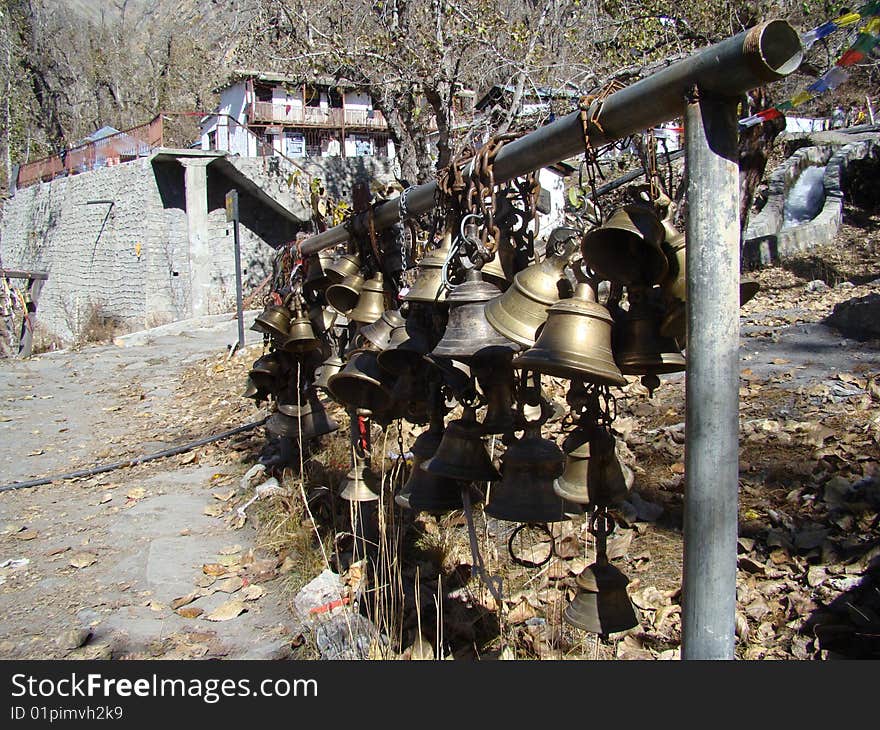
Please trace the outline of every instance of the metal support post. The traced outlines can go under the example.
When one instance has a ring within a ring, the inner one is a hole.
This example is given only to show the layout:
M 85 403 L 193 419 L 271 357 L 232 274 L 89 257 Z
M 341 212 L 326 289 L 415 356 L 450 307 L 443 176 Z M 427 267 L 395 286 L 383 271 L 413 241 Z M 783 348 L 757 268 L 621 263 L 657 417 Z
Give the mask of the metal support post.
M 740 238 L 736 100 L 705 95 L 690 100 L 685 111 L 685 134 L 688 171 L 687 260 L 687 298 L 688 340 L 687 345 L 685 474 L 682 659 L 734 659 L 736 590 L 738 474 L 739 314 Z

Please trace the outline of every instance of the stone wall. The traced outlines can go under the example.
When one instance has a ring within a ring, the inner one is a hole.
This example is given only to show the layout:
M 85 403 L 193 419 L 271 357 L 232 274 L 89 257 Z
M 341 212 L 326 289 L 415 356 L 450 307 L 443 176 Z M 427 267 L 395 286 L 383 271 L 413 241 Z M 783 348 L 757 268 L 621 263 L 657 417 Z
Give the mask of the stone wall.
M 165 155 L 151 161 L 146 159 L 34 185 L 20 190 L 5 203 L 0 238 L 0 252 L 6 268 L 49 271 L 49 278 L 41 293 L 37 316 L 38 328 L 68 344 L 77 340 L 95 307 L 118 324 L 121 331 L 134 331 L 197 315 L 231 311 L 235 301 L 233 228 L 225 220 L 225 194 L 234 187 L 239 190 L 240 226 L 244 290 L 246 295 L 270 273 L 276 247 L 294 238 L 302 223 L 280 212 L 252 191 L 277 184 L 273 176 L 262 177 L 257 167 L 249 171 L 248 190 L 231 181 L 212 160 L 206 160 L 206 188 L 199 193 L 207 215 L 200 251 L 193 248 L 193 233 L 187 213 L 186 175 L 178 159 Z
M 372 187 L 375 181 L 388 186 L 395 182 L 395 165 L 393 160 L 365 156 L 361 157 L 349 157 L 303 158 L 302 163 L 309 175 L 322 180 L 329 195 L 337 199 L 351 202 L 351 191 L 354 180 L 364 180 Z

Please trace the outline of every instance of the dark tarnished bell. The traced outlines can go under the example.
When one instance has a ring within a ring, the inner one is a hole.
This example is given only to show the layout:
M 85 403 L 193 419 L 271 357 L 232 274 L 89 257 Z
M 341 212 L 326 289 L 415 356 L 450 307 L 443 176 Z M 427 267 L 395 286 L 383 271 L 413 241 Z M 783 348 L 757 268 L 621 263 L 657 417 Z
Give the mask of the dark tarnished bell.
M 395 498 L 396 503 L 408 509 L 436 514 L 441 514 L 449 511 L 463 509 L 461 490 L 465 483 L 457 480 L 433 474 L 421 468 L 421 465 L 435 454 L 443 438 L 443 429 L 432 426 L 429 430 L 420 435 L 416 440 L 411 449 L 413 456 L 413 467 L 409 478 Z
M 662 315 L 654 299 L 654 290 L 631 289 L 629 293 L 630 297 L 630 308 L 628 312 L 618 309 L 612 331 L 612 345 L 615 359 L 622 373 L 630 375 L 658 375 L 684 371 L 686 367 L 685 359 L 681 353 L 679 345 L 673 338 L 662 336 L 660 332 L 660 319 Z
M 393 385 L 393 378 L 379 367 L 377 361 L 377 351 L 362 349 L 351 353 L 347 363 L 341 371 L 328 378 L 328 388 L 334 400 L 350 408 L 362 408 L 377 414 L 389 409 L 392 401 L 391 392 Z
M 483 280 L 480 270 L 471 269 L 467 274 L 464 282 L 456 287 L 447 298 L 449 309 L 448 321 L 444 335 L 432 351 L 435 356 L 461 360 L 467 362 L 470 358 L 498 351 L 505 352 L 514 352 L 518 350 L 518 346 L 496 331 L 487 321 L 484 304 L 500 295 L 501 291 L 493 285 Z
M 661 282 L 668 270 L 667 258 L 661 247 L 665 232 L 662 222 L 653 208 L 645 205 L 629 204 L 621 207 L 603 224 L 587 233 L 584 237 L 581 246 L 583 257 L 587 266 L 603 278 L 626 285 L 648 286 Z
M 464 481 L 494 481 L 500 479 L 500 474 L 492 463 L 482 438 L 482 426 L 475 421 L 468 419 L 458 419 L 450 422 L 447 426 L 440 444 L 432 457 L 421 464 L 420 468 L 433 475 Z
M 578 591 L 573 601 L 565 610 L 563 615 L 566 622 L 580 629 L 604 636 L 630 630 L 640 625 L 626 590 L 629 580 L 620 570 L 606 561 L 601 561 L 587 566 L 576 578 Z
M 452 233 L 445 233 L 440 247 L 428 253 L 419 263 L 419 269 L 417 277 L 414 283 L 403 297 L 403 301 L 412 302 L 441 303 L 446 301 L 446 292 L 442 276 L 442 271 L 451 248 L 452 240 Z
M 607 309 L 596 301 L 595 291 L 590 284 L 582 283 L 577 286 L 573 297 L 561 300 L 549 309 L 547 321 L 533 347 L 513 360 L 514 369 L 525 369 L 564 378 L 580 378 L 593 383 L 620 386 L 625 385 L 626 381 L 615 362 L 611 346 L 612 318 Z
M 330 377 L 341 371 L 344 366 L 342 359 L 336 355 L 332 355 L 322 363 L 318 371 L 316 379 L 314 383 L 315 387 L 325 390 L 329 390 L 329 386 L 328 382 Z
M 333 328 L 339 315 L 337 311 L 330 307 L 325 307 L 318 304 L 313 306 L 309 310 L 309 319 L 316 335 L 320 336 L 328 332 Z
M 683 349 L 687 344 L 687 321 L 686 304 L 684 300 L 669 297 L 667 310 L 664 314 L 660 327 L 660 334 L 665 337 L 673 337 Z M 741 280 L 739 288 L 740 294 L 740 306 L 744 305 L 756 295 L 760 289 L 760 285 L 755 280 L 746 278 Z
M 401 375 L 407 372 L 423 369 L 425 365 L 423 356 L 430 352 L 429 334 L 410 316 L 405 321 L 404 326 L 396 328 L 391 334 L 389 346 L 379 354 L 378 361 L 381 367 L 393 374 Z
M 282 305 L 275 305 L 267 306 L 262 313 L 255 318 L 253 327 L 258 331 L 269 334 L 282 340 L 287 338 L 290 321 L 293 315 L 287 305 L 291 296 L 288 296 Z
M 359 272 L 346 277 L 342 282 L 336 284 L 332 284 L 325 290 L 325 297 L 329 305 L 339 312 L 344 313 L 348 312 L 357 306 L 361 292 L 365 284 L 365 279 Z
M 369 466 L 358 459 L 355 464 L 346 475 L 340 497 L 345 500 L 355 502 L 366 502 L 379 500 L 380 494 L 380 486 L 379 479 Z
M 512 409 L 514 398 L 514 375 L 511 363 L 513 355 L 511 352 L 502 350 L 492 356 L 475 358 L 472 362 L 471 368 L 486 402 L 486 411 L 481 425 L 485 434 L 506 434 L 514 431 L 514 417 Z
M 562 294 L 570 292 L 570 284 L 563 271 L 570 258 L 570 254 L 550 255 L 540 263 L 532 265 L 516 274 L 512 285 L 502 294 L 487 303 L 485 307 L 485 316 L 491 326 L 505 337 L 521 345 L 529 347 L 534 345 L 537 331 L 546 320 L 548 307 L 556 303 Z
M 328 250 L 323 250 L 311 255 L 306 260 L 306 275 L 303 285 L 315 292 L 322 291 L 331 283 L 327 276 L 326 270 L 333 262 L 333 254 Z
M 369 324 L 362 327 L 359 332 L 363 337 L 380 351 L 387 349 L 390 345 L 392 332 L 397 328 L 404 326 L 405 322 L 399 311 L 395 309 L 384 310 L 380 318 Z
M 381 318 L 385 308 L 385 300 L 383 274 L 377 271 L 372 278 L 364 283 L 355 307 L 347 313 L 347 318 L 351 321 L 363 324 L 372 324 Z
M 288 335 L 281 346 L 285 351 L 293 353 L 300 353 L 321 348 L 322 344 L 320 340 L 316 337 L 309 317 L 301 309 L 298 304 L 294 311 L 294 315 L 290 323 L 288 331 Z
M 556 493 L 573 502 L 594 508 L 612 506 L 626 499 L 634 480 L 633 471 L 620 461 L 617 455 L 613 436 L 605 431 L 596 429 L 592 434 L 582 429 L 577 429 L 568 436 L 563 446 L 566 453 L 565 472 L 553 483 Z
M 338 284 L 343 282 L 345 278 L 359 273 L 360 269 L 360 260 L 358 254 L 345 253 L 324 268 L 324 274 L 330 284 Z
M 515 252 L 506 236 L 502 236 L 497 249 L 492 258 L 482 266 L 480 270 L 484 280 L 496 286 L 503 291 L 507 289 L 512 282 L 516 272 L 515 263 Z
M 325 435 L 338 430 L 339 424 L 326 411 L 318 396 L 314 385 L 303 393 L 299 403 L 278 403 L 278 413 L 293 419 L 292 429 L 293 433 L 287 434 L 299 439 L 301 433 L 301 440 L 305 441 L 318 436 Z
M 496 519 L 518 522 L 535 523 L 555 522 L 570 519 L 570 514 L 580 512 L 579 508 L 568 504 L 553 491 L 553 480 L 562 474 L 564 466 L 564 455 L 555 443 L 540 436 L 540 424 L 530 422 L 522 438 L 513 442 L 502 457 L 502 480 L 492 486 L 485 512 Z
M 281 353 L 273 352 L 262 356 L 254 362 L 249 372 L 249 376 L 253 381 L 259 390 L 270 393 L 274 393 L 283 385 L 282 381 L 285 371 L 284 365 L 281 360 Z

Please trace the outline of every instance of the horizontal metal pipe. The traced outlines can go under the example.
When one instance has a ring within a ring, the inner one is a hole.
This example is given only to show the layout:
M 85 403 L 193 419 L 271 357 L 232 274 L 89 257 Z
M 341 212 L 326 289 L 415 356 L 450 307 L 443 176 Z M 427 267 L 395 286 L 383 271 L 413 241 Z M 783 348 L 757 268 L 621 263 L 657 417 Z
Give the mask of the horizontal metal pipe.
M 590 111 L 589 139 L 594 146 L 612 142 L 682 115 L 687 93 L 695 87 L 722 97 L 736 97 L 764 84 L 781 79 L 797 69 L 803 57 L 803 50 L 799 35 L 787 21 L 773 19 L 702 50 L 611 95 L 599 107 L 595 102 Z M 494 161 L 494 179 L 500 183 L 582 153 L 584 141 L 580 112 L 574 112 L 505 145 Z M 348 240 L 348 230 L 341 224 L 305 240 L 301 247 L 302 254 L 308 255 Z M 429 211 L 434 205 L 436 181 L 411 188 L 407 194 L 406 207 L 410 214 L 416 215 Z M 385 228 L 400 220 L 400 198 L 396 197 L 377 206 L 374 211 L 376 230 Z

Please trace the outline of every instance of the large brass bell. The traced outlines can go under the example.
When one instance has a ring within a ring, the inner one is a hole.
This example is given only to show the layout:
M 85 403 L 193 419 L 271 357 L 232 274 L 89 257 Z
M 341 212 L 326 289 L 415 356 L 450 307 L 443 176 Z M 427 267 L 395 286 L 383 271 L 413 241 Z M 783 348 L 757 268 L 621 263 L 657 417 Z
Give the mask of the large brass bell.
M 316 379 L 314 383 L 315 387 L 321 389 L 329 391 L 329 378 L 342 370 L 344 366 L 343 360 L 336 355 L 332 355 L 322 363 L 318 371 Z
M 376 272 L 372 278 L 364 283 L 355 307 L 347 313 L 347 318 L 351 321 L 363 324 L 372 324 L 381 318 L 385 308 L 385 300 L 383 276 L 381 272 Z
M 483 433 L 482 426 L 473 419 L 472 409 L 466 409 L 465 417 L 452 421 L 447 425 L 442 439 L 434 455 L 419 466 L 430 474 L 462 481 L 497 481 L 501 475 L 492 463 L 482 438 Z
M 254 383 L 261 392 L 273 393 L 281 387 L 285 369 L 280 357 L 280 353 L 273 352 L 262 356 L 254 362 L 248 376 Z
M 571 253 L 570 249 L 564 249 L 560 254 L 547 256 L 541 263 L 530 266 L 516 274 L 512 285 L 502 294 L 487 303 L 485 307 L 485 316 L 490 325 L 505 337 L 521 345 L 529 347 L 535 343 L 536 334 L 541 325 L 546 321 L 549 307 L 556 303 L 562 295 L 570 292 L 570 283 L 562 272 L 569 261 Z
M 442 271 L 451 248 L 452 234 L 447 232 L 443 237 L 440 247 L 428 253 L 419 263 L 419 270 L 418 275 L 414 283 L 402 298 L 406 302 L 441 303 L 446 301 L 446 290 L 443 280 Z
M 492 486 L 485 512 L 495 518 L 514 522 L 537 523 L 557 522 L 569 519 L 570 514 L 580 512 L 579 508 L 567 504 L 553 489 L 553 480 L 562 474 L 564 466 L 564 455 L 555 443 L 540 436 L 540 425 L 534 421 L 529 423 L 522 438 L 512 443 L 502 457 L 502 480 Z
M 319 349 L 322 345 L 321 341 L 315 336 L 311 321 L 298 304 L 294 311 L 294 315 L 290 323 L 287 337 L 282 344 L 282 349 L 288 352 L 295 353 L 307 352 L 312 350 Z
M 315 334 L 320 337 L 320 336 L 330 332 L 334 326 L 338 317 L 338 313 L 335 309 L 317 304 L 311 307 L 308 315 Z
M 566 456 L 565 472 L 553 483 L 556 493 L 572 502 L 596 508 L 612 506 L 626 499 L 634 481 L 634 474 L 631 469 L 620 461 L 616 451 L 614 437 L 606 431 L 597 428 L 591 433 L 582 429 L 578 429 L 568 436 L 563 445 Z
M 356 458 L 354 464 L 346 475 L 340 497 L 345 500 L 353 502 L 367 502 L 379 500 L 380 495 L 380 485 L 378 477 L 362 459 Z
M 638 620 L 626 590 L 629 580 L 620 570 L 603 559 L 586 567 L 576 578 L 578 592 L 570 605 L 566 607 L 563 615 L 566 622 L 580 629 L 604 636 L 629 630 L 638 626 Z
M 278 411 L 282 414 L 296 420 L 296 429 L 295 436 L 302 435 L 302 441 L 333 432 L 339 429 L 339 425 L 327 412 L 319 398 L 314 384 L 302 394 L 299 403 L 278 403 Z
M 266 429 L 273 435 L 283 438 L 289 438 L 294 439 L 298 437 L 299 431 L 299 425 L 296 419 L 276 411 L 266 420 Z
M 668 261 L 661 247 L 665 234 L 663 224 L 652 207 L 636 204 L 629 204 L 621 207 L 602 225 L 589 232 L 584 236 L 581 246 L 583 257 L 587 265 L 602 278 L 631 286 L 649 286 L 660 282 L 668 271 Z
M 348 277 L 359 273 L 360 269 L 360 260 L 357 254 L 347 253 L 341 256 L 325 267 L 323 272 L 330 285 L 342 283 Z
M 461 490 L 466 483 L 453 479 L 433 474 L 420 467 L 437 452 L 443 437 L 442 425 L 439 429 L 433 427 L 418 437 L 412 447 L 413 467 L 409 478 L 395 499 L 398 504 L 408 509 L 436 514 L 465 508 L 462 502 Z
M 391 336 L 394 330 L 398 328 L 403 327 L 405 323 L 398 310 L 387 310 L 382 313 L 381 317 L 370 324 L 362 327 L 359 332 L 361 336 L 370 343 L 378 350 L 382 351 L 388 348 L 391 343 Z
M 449 311 L 446 329 L 442 338 L 432 351 L 434 356 L 461 360 L 467 362 L 470 358 L 497 352 L 515 352 L 519 347 L 498 332 L 487 322 L 484 303 L 501 295 L 501 291 L 493 285 L 483 280 L 480 270 L 471 269 L 467 274 L 464 282 L 456 287 L 448 297 Z
M 292 297 L 289 294 L 281 305 L 271 305 L 266 307 L 263 312 L 256 317 L 252 329 L 268 334 L 283 340 L 287 338 L 290 321 L 293 315 L 287 305 Z
M 392 400 L 391 390 L 393 386 L 393 378 L 380 368 L 377 361 L 377 351 L 362 349 L 351 353 L 347 363 L 341 371 L 329 377 L 328 388 L 334 400 L 350 408 L 361 408 L 377 414 L 390 408 Z
M 612 345 L 615 359 L 622 373 L 632 375 L 655 375 L 684 371 L 687 365 L 676 340 L 660 334 L 660 319 L 662 315 L 655 299 L 655 290 L 634 288 L 629 290 L 630 308 L 627 313 L 618 308 L 612 332 Z
M 483 434 L 506 434 L 514 431 L 514 418 L 512 408 L 514 397 L 514 373 L 511 365 L 512 353 L 502 351 L 493 356 L 476 358 L 472 363 L 472 370 L 486 402 L 486 412 L 482 422 Z
M 514 369 L 526 369 L 569 379 L 577 377 L 598 384 L 621 386 L 627 382 L 615 362 L 611 347 L 612 317 L 606 308 L 597 302 L 594 288 L 589 283 L 579 283 L 572 298 L 560 300 L 549 309 L 547 321 L 533 346 L 513 360 Z

